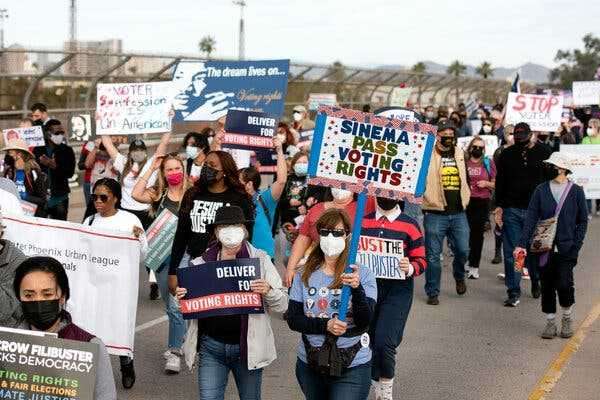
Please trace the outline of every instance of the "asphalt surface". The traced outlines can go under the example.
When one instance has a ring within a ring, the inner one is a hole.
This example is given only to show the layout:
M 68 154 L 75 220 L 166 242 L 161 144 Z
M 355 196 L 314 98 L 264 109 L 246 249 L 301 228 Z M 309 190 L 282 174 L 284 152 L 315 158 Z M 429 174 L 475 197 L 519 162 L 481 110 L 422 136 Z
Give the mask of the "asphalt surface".
M 568 342 L 564 339 L 543 340 L 538 337 L 545 324 L 539 301 L 531 298 L 529 281 L 522 281 L 523 295 L 518 308 L 506 308 L 502 306 L 505 295 L 505 285 L 495 275 L 502 270 L 501 265 L 492 265 L 490 261 L 493 255 L 493 241 L 488 231 L 480 271 L 481 279 L 468 281 L 468 293 L 462 297 L 456 295 L 451 274 L 451 256 L 445 255 L 440 306 L 425 305 L 424 276 L 416 278 L 413 306 L 406 328 L 403 342 L 398 350 L 395 385 L 395 399 L 526 399 Z M 163 300 L 149 301 L 146 273 L 141 271 L 137 326 L 154 321 L 156 324 L 137 333 L 135 345 L 135 361 L 137 380 L 133 390 L 124 390 L 121 385 L 117 357 L 112 358 L 119 399 L 143 400 L 162 399 L 198 399 L 196 371 L 191 372 L 184 367 L 179 375 L 166 375 L 163 371 L 164 362 L 162 354 L 166 350 L 167 323 L 158 319 L 164 316 Z M 580 348 L 561 372 L 563 376 L 546 398 L 554 400 L 590 400 L 600 398 L 600 321 L 595 321 Z M 277 360 L 263 371 L 262 399 L 272 400 L 303 399 L 294 372 L 299 335 L 289 330 L 284 321 L 274 318 L 273 323 L 278 354 Z M 576 328 L 600 299 L 600 217 L 595 217 L 590 223 L 586 240 L 575 274 L 576 302 L 574 314 Z M 225 399 L 238 399 L 231 375 Z M 80 221 L 81 210 L 73 210 L 69 219 Z

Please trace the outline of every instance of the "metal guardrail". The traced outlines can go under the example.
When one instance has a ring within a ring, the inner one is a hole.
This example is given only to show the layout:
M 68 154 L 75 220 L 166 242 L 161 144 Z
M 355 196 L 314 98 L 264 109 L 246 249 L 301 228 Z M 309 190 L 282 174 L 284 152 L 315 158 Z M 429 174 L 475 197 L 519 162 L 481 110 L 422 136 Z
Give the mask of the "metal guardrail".
M 181 59 L 206 60 L 206 57 L 186 54 L 159 54 L 119 52 L 53 50 L 18 48 L 0 48 L 0 118 L 27 116 L 31 102 L 42 101 L 48 104 L 52 113 L 94 112 L 95 86 L 100 82 L 112 82 L 168 80 L 176 63 Z M 411 101 L 424 104 L 438 103 L 443 104 L 464 101 L 477 96 L 486 96 L 490 98 L 499 98 L 505 95 L 510 85 L 508 81 L 428 73 L 419 74 L 409 70 L 379 68 L 371 69 L 337 65 L 310 64 L 291 61 L 285 111 L 297 104 L 304 104 L 309 94 L 314 92 L 327 93 L 336 93 L 340 104 L 352 107 L 360 104 L 387 105 L 393 88 L 403 83 L 414 88 Z M 70 98 L 56 106 L 51 99 L 44 98 L 42 90 L 60 86 Z M 29 70 L 14 71 L 27 57 L 31 62 L 35 57 L 38 66 Z M 16 80 L 26 88 L 21 95 L 15 84 Z M 45 64 L 40 66 L 40 60 L 46 60 Z M 11 89 L 18 91 L 9 95 Z

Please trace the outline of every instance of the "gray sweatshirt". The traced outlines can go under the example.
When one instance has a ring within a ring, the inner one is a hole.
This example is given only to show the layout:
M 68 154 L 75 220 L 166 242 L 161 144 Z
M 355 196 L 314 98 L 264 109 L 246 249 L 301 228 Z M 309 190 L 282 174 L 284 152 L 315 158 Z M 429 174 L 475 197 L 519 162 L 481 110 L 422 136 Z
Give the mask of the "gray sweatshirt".
M 26 257 L 12 242 L 5 240 L 0 240 L 0 326 L 12 328 L 15 328 L 21 319 L 21 309 L 20 304 L 13 290 L 13 283 L 16 269 Z

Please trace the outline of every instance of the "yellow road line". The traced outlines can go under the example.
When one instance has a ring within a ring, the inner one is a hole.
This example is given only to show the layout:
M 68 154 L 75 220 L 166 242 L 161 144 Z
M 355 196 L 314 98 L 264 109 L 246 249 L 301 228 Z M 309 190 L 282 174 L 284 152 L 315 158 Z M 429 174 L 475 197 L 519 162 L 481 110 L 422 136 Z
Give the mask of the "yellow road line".
M 536 386 L 529 396 L 527 400 L 542 400 L 546 398 L 546 395 L 550 393 L 562 375 L 563 371 L 573 354 L 578 350 L 585 338 L 590 328 L 600 315 L 600 303 L 597 303 L 592 309 L 575 333 L 566 344 L 563 349 L 549 367 L 544 375 L 538 382 Z

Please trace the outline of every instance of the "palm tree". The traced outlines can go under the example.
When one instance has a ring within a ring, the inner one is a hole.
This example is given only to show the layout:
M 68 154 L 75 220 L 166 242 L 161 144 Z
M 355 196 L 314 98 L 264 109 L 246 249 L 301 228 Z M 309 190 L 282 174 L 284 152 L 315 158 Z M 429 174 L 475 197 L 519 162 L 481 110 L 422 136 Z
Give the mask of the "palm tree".
M 211 53 L 215 52 L 216 46 L 216 40 L 211 36 L 208 35 L 204 37 L 201 40 L 198 45 L 199 47 L 200 52 L 205 53 L 206 57 L 210 59 Z
M 427 68 L 426 64 L 424 62 L 420 61 L 421 62 L 418 62 L 414 65 L 413 65 L 411 69 L 413 73 L 422 74 L 426 72 Z
M 447 74 L 454 75 L 452 76 L 458 77 L 462 75 L 466 72 L 467 67 L 459 61 L 455 60 L 451 65 L 447 67 Z
M 476 68 L 475 72 L 479 75 L 484 79 L 486 79 L 492 76 L 493 76 L 493 70 L 491 65 L 492 64 L 486 61 L 480 65 Z

